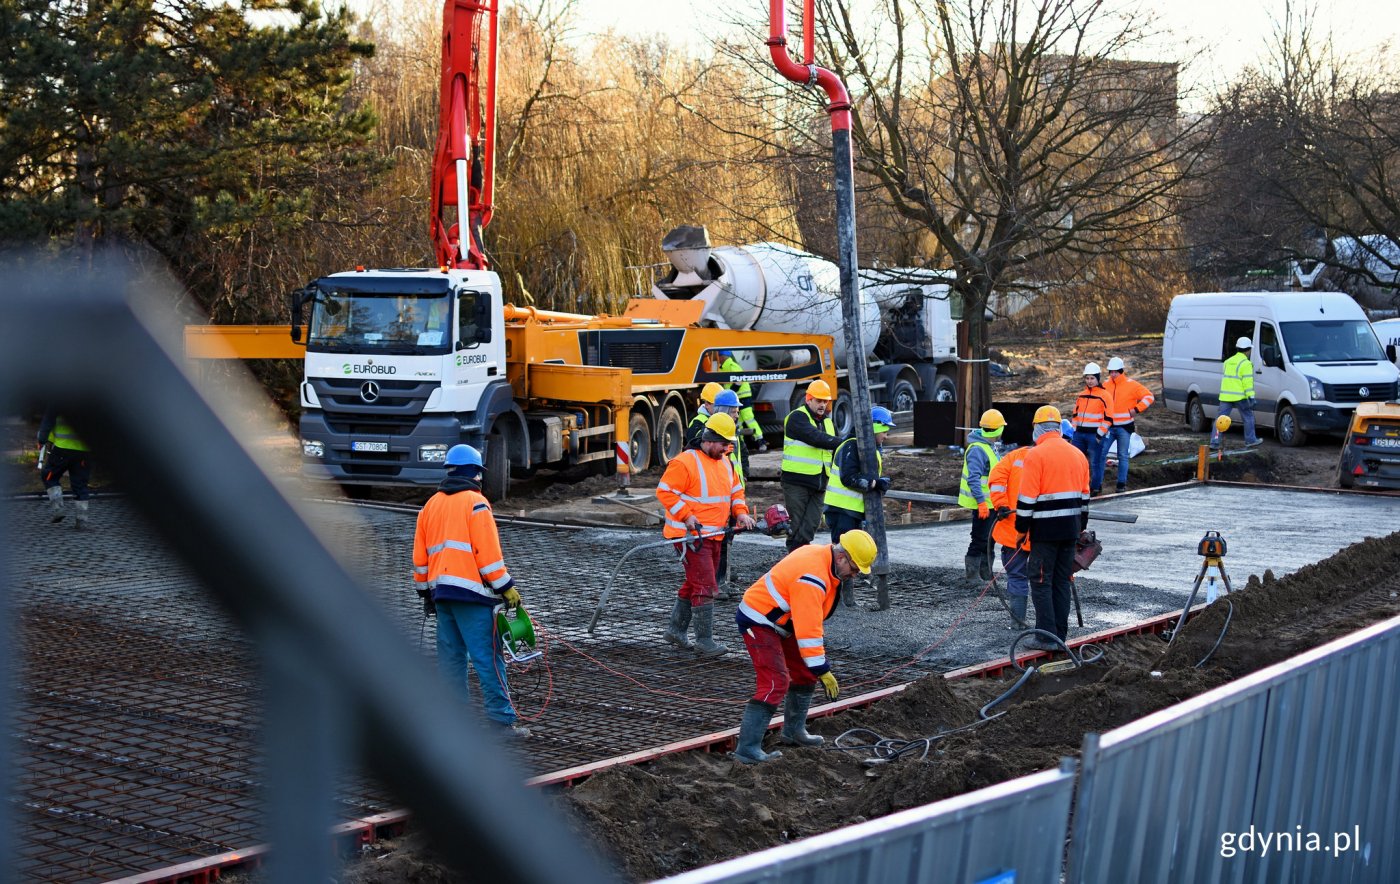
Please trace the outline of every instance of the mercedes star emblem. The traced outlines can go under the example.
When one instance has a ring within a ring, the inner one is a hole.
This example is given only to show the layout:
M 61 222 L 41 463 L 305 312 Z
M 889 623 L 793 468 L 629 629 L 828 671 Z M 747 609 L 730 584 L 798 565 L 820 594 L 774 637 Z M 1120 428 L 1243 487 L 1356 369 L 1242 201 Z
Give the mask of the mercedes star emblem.
M 380 387 L 375 381 L 366 381 L 362 386 L 360 392 L 360 396 L 363 401 L 367 403 L 373 403 L 379 398 L 380 392 Z

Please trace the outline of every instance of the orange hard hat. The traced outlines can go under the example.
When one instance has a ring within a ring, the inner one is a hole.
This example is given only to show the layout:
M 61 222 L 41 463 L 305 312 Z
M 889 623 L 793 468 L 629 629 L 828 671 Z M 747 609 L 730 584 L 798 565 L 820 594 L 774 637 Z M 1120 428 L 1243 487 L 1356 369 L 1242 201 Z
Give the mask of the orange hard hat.
M 816 380 L 809 385 L 806 391 L 806 396 L 820 400 L 831 401 L 833 397 L 830 385 L 825 380 Z

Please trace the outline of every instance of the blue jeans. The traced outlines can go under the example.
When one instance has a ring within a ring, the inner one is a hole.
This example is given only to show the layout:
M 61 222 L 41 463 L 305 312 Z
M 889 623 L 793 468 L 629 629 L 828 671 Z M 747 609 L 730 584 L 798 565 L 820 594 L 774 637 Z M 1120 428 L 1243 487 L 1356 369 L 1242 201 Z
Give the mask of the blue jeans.
M 1073 435 L 1073 445 L 1084 454 L 1088 462 L 1090 470 L 1090 486 L 1092 492 L 1098 492 L 1101 488 L 1106 462 L 1106 446 L 1104 438 L 1099 437 L 1095 429 L 1081 430 L 1077 429 Z
M 493 606 L 460 601 L 437 601 L 436 605 L 437 615 L 437 653 L 440 672 L 450 685 L 465 697 L 469 697 L 467 674 L 468 662 L 472 663 L 482 690 L 486 716 L 494 722 L 508 726 L 514 724 L 517 717 L 509 696 L 501 645 L 495 631 L 495 617 Z
M 1244 433 L 1246 444 L 1253 444 L 1259 441 L 1256 431 L 1253 403 L 1252 398 L 1234 401 L 1221 401 L 1218 416 L 1229 416 L 1232 409 L 1238 409 L 1244 422 Z M 1212 429 L 1210 448 L 1217 448 L 1220 443 L 1220 434 L 1218 430 Z
M 1126 486 L 1129 468 L 1130 450 L 1132 431 L 1124 426 L 1115 426 L 1110 428 L 1108 439 L 1105 444 L 1105 465 L 1107 449 L 1110 444 L 1116 444 L 1117 462 L 1117 486 Z

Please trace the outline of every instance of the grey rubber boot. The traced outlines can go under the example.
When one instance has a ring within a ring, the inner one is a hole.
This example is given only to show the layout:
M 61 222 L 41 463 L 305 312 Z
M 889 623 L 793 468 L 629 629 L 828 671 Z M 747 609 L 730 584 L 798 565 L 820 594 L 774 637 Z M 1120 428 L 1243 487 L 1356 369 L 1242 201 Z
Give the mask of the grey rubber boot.
M 75 520 L 75 528 L 78 530 L 86 530 L 89 526 L 88 520 L 89 514 L 89 501 L 85 500 L 80 500 L 75 502 L 76 515 Z
M 1009 598 L 1009 605 L 1014 619 L 1021 624 L 1025 624 L 1027 610 L 1028 596 L 1023 596 L 1011 595 Z
M 762 747 L 762 741 L 772 716 L 777 711 L 775 706 L 751 699 L 745 706 L 734 757 L 741 762 L 747 764 L 754 764 L 781 758 L 782 752 L 765 752 Z
M 965 558 L 965 577 L 970 580 L 978 579 L 981 558 L 977 556 L 967 555 Z
M 800 746 L 813 747 L 824 745 L 824 737 L 809 733 L 806 728 L 807 715 L 812 702 L 815 686 L 808 686 L 804 688 L 791 688 L 786 696 L 784 712 L 784 722 L 781 733 L 782 740 L 787 743 Z
M 709 657 L 723 655 L 729 650 L 726 645 L 715 642 L 712 634 L 713 626 L 714 604 L 693 607 L 691 611 L 696 638 L 695 648 L 702 657 Z
M 50 504 L 51 518 L 51 522 L 57 523 L 63 520 L 66 515 L 66 510 L 63 503 L 63 494 L 61 486 L 54 486 L 46 489 L 46 494 Z
M 992 567 L 990 559 L 987 555 L 978 558 L 979 566 L 979 570 L 980 578 L 984 581 L 989 581 L 992 577 Z
M 687 634 L 691 619 L 691 607 L 689 601 L 677 597 L 670 615 L 667 629 L 664 635 L 664 640 L 682 650 L 692 650 L 694 646 L 688 639 Z

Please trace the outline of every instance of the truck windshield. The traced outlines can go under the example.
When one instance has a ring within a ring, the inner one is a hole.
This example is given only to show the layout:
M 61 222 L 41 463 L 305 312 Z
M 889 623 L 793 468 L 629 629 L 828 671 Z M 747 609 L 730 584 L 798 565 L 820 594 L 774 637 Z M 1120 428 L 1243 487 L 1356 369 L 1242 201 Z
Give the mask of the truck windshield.
M 1281 329 L 1289 357 L 1296 362 L 1380 361 L 1385 358 L 1369 323 L 1363 320 L 1330 320 L 1322 321 L 1281 322 Z
M 373 352 L 407 354 L 448 353 L 453 344 L 451 299 L 448 294 L 414 295 L 341 290 L 318 286 L 309 322 L 308 347 L 314 350 L 341 352 Z

